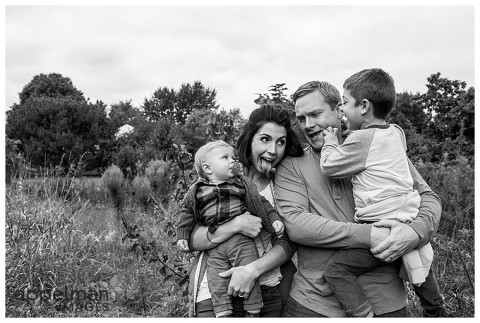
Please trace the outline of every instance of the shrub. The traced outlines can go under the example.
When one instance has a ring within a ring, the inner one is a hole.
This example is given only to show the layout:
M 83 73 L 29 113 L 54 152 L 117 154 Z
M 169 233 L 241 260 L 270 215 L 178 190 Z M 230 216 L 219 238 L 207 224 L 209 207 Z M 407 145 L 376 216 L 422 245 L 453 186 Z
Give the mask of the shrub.
M 124 176 L 131 180 L 135 176 L 137 175 L 137 163 L 139 160 L 137 152 L 132 146 L 127 145 L 120 148 L 120 151 L 116 154 L 115 159 L 116 163 L 123 173 Z
M 168 172 L 170 165 L 166 162 L 162 160 L 154 160 L 148 163 L 145 173 L 150 182 L 151 187 L 154 194 L 161 201 L 168 195 L 169 191 L 169 174 Z
M 117 212 L 117 216 L 121 216 L 120 215 L 123 209 L 125 203 L 126 193 L 125 181 L 124 176 L 122 172 L 118 166 L 112 165 L 106 170 L 102 176 L 102 182 L 109 194 L 114 204 L 114 206 Z
M 423 163 L 416 164 L 416 168 L 435 193 L 437 193 L 441 199 L 442 203 L 442 216 L 439 229 L 439 232 L 447 235 L 453 238 L 457 234 L 458 230 L 463 229 L 473 230 L 474 220 L 474 170 L 469 164 L 467 158 L 460 158 L 454 163 L 445 164 Z
M 147 212 L 149 202 L 152 195 L 152 192 L 150 180 L 145 176 L 136 176 L 132 182 L 133 194 L 134 200 Z

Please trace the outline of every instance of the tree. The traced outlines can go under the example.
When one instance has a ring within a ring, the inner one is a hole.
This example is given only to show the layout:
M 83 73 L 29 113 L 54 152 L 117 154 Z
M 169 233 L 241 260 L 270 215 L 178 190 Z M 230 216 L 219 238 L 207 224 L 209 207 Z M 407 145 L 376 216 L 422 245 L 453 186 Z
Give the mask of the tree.
M 150 99 L 145 99 L 143 106 L 142 105 L 143 114 L 147 119 L 151 121 L 156 122 L 163 118 L 172 118 L 175 114 L 177 110 L 177 100 L 176 93 L 174 89 L 168 89 L 167 87 L 163 87 L 156 90 L 153 94 Z
M 185 146 L 188 151 L 193 154 L 197 149 L 208 141 L 219 140 L 223 140 L 234 146 L 242 128 L 246 120 L 242 117 L 239 109 L 234 109 L 227 112 L 226 110 L 215 111 L 203 109 L 193 111 L 187 119 L 184 126 L 178 128 L 178 133 L 176 142 L 184 143 Z
M 389 117 L 389 122 L 397 124 L 403 128 L 410 127 L 416 131 L 416 132 L 421 133 L 426 129 L 428 120 L 428 116 L 426 112 L 418 102 L 417 103 L 418 94 L 415 95 L 408 92 L 397 93 L 397 95 L 395 107 Z
M 21 98 L 20 104 L 14 104 L 7 113 L 6 133 L 8 138 L 21 140 L 27 159 L 35 166 L 54 166 L 61 165 L 67 167 L 69 162 L 78 161 L 83 156 L 83 161 L 89 167 L 98 167 L 97 163 L 103 159 L 101 155 L 105 152 L 100 148 L 99 143 L 111 139 L 113 135 L 107 125 L 105 104 L 100 101 L 93 104 L 85 100 L 82 93 L 73 87 L 70 80 L 58 74 L 51 74 L 47 76 L 40 74 L 29 83 L 20 94 Z M 57 84 L 59 88 L 55 88 Z
M 133 106 L 131 100 L 127 101 L 121 101 L 116 104 L 112 104 L 108 116 L 110 120 L 112 126 L 116 131 L 120 127 L 126 124 L 132 124 L 136 118 L 140 117 L 140 110 Z
M 216 102 L 216 90 L 207 88 L 199 81 L 196 81 L 192 84 L 184 83 L 178 91 L 165 87 L 157 89 L 153 94 L 150 99 L 145 99 L 142 109 L 145 117 L 151 121 L 157 121 L 163 118 L 167 118 L 178 124 L 184 124 L 189 115 L 194 111 L 200 109 L 215 110 L 219 108 Z
M 473 161 L 474 147 L 474 88 L 466 89 L 466 83 L 458 80 L 451 80 L 441 77 L 439 72 L 427 78 L 427 92 L 418 96 L 417 102 L 427 113 L 428 119 L 427 126 L 423 134 L 435 143 L 432 153 L 433 161 L 438 161 L 446 158 L 451 160 L 458 158 L 461 154 Z
M 85 99 L 82 92 L 78 90 L 74 87 L 70 78 L 64 77 L 60 74 L 56 73 L 52 73 L 47 75 L 41 74 L 34 76 L 31 82 L 27 84 L 19 94 L 20 104 L 25 103 L 26 100 L 33 97 L 70 97 L 76 100 L 85 101 Z

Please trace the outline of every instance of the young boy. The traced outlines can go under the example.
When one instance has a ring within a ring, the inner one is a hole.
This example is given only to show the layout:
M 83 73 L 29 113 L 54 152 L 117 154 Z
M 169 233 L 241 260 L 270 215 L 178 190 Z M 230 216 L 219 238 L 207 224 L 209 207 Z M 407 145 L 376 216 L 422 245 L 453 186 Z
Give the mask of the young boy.
M 384 219 L 393 219 L 404 222 L 410 222 L 417 216 L 420 203 L 420 196 L 413 186 L 406 153 L 406 139 L 403 131 L 399 126 L 389 124 L 385 121 L 395 105 L 396 93 L 393 80 L 389 74 L 380 69 L 365 69 L 351 76 L 344 83 L 343 103 L 338 107 L 339 113 L 344 115 L 348 130 L 352 131 L 340 146 L 337 136 L 338 129 L 327 128 L 323 133 L 325 142 L 322 148 L 320 166 L 323 172 L 329 176 L 340 178 L 352 176 L 352 182 L 355 205 L 355 222 L 371 223 Z M 347 249 L 336 252 L 325 268 L 324 277 L 349 316 L 360 317 L 370 317 L 374 315 L 371 304 L 357 281 L 356 277 L 383 263 L 373 256 L 368 249 Z M 442 315 L 443 298 L 440 294 L 436 280 L 430 269 L 433 257 L 432 245 L 428 245 L 412 251 L 401 257 L 408 277 L 402 276 L 403 267 L 401 271 L 402 278 L 407 279 L 414 285 L 415 292 L 420 298 L 425 316 L 433 316 Z
M 266 199 L 261 196 L 255 186 L 243 176 L 237 175 L 239 167 L 235 157 L 234 148 L 219 139 L 218 141 L 210 142 L 199 148 L 195 156 L 195 167 L 200 178 L 190 188 L 184 199 L 177 228 L 177 246 L 183 251 L 189 251 L 188 242 L 189 236 L 196 224 L 208 226 L 207 239 L 209 233 L 214 233 L 219 225 L 230 220 L 246 211 L 261 218 L 264 226 L 271 234 L 276 233 L 279 237 L 283 234 L 284 226 L 275 210 Z M 207 278 L 216 317 L 231 316 L 233 309 L 228 291 L 229 279 L 221 278 L 218 274 L 233 267 L 245 265 L 259 258 L 253 239 L 240 234 L 238 234 L 208 251 Z M 248 297 L 243 301 L 246 316 L 257 316 L 263 305 L 260 287 L 257 281 Z

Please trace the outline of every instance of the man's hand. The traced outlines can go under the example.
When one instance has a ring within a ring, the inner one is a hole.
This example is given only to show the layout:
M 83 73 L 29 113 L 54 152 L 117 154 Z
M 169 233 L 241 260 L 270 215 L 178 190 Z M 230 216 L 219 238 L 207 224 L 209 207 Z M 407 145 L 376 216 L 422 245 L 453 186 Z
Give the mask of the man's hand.
M 371 232 L 371 248 L 370 250 L 375 257 L 383 261 L 390 262 L 394 261 L 408 252 L 416 248 L 420 240 L 420 238 L 416 232 L 408 225 L 396 220 L 381 220 L 373 224 Z M 389 230 L 385 228 L 391 228 Z
M 234 296 L 238 296 L 248 298 L 250 291 L 251 291 L 258 276 L 255 272 L 252 266 L 249 265 L 234 267 L 224 272 L 218 274 L 224 278 L 232 276 L 231 277 L 228 289 L 228 294 Z
M 338 128 L 327 127 L 324 131 L 323 129 L 324 140 L 327 141 L 333 141 L 337 143 L 338 143 L 338 138 L 337 136 L 338 132 Z
M 272 227 L 273 227 L 275 232 L 279 238 L 282 236 L 283 236 L 284 230 L 284 225 L 281 221 L 277 220 L 272 223 Z
M 262 227 L 262 222 L 260 218 L 256 216 L 252 215 L 247 211 L 241 215 L 234 218 L 230 221 L 234 221 L 235 227 L 238 233 L 242 234 L 249 237 L 256 237 L 259 233 Z
M 180 250 L 184 252 L 188 252 L 189 251 L 188 242 L 186 239 L 179 239 L 177 242 L 177 246 Z

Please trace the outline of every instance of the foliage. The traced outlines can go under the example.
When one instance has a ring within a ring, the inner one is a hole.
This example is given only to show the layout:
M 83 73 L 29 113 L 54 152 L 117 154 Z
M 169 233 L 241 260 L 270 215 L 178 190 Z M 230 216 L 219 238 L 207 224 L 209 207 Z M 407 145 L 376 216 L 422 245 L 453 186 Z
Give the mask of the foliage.
M 176 124 L 184 124 L 189 115 L 194 111 L 200 109 L 215 110 L 219 107 L 216 102 L 216 90 L 205 87 L 200 81 L 196 81 L 192 84 L 188 83 L 183 83 L 178 91 L 165 87 L 157 89 L 149 99 L 145 99 L 144 103 L 142 107 L 144 115 L 148 120 L 156 122 L 165 118 L 172 120 Z
M 169 173 L 170 165 L 166 161 L 160 160 L 153 160 L 149 162 L 145 172 L 146 177 L 148 178 L 155 198 L 157 198 L 157 203 L 160 202 L 164 203 L 170 190 L 169 179 Z
M 120 168 L 124 176 L 130 180 L 131 180 L 139 173 L 137 168 L 138 164 L 138 157 L 137 152 L 133 146 L 127 144 L 127 145 L 120 147 L 119 152 L 115 155 L 115 159 L 114 161 L 116 165 Z
M 130 124 L 134 123 L 135 119 L 139 118 L 141 112 L 133 106 L 131 100 L 127 101 L 121 101 L 116 104 L 112 104 L 108 115 L 112 128 L 116 131 L 120 127 L 126 124 Z
M 194 162 L 192 154 L 186 150 L 185 146 L 173 144 L 172 148 L 169 152 L 167 156 L 167 160 L 171 163 L 172 167 L 170 179 L 171 179 L 171 186 L 173 190 L 173 197 L 174 201 L 180 202 L 182 200 L 190 185 L 196 180 L 197 176 L 194 166 Z
M 7 185 L 10 184 L 12 179 L 15 178 L 20 177 L 22 171 L 25 167 L 25 161 L 21 153 L 20 148 L 22 144 L 20 140 L 15 140 L 6 138 L 5 147 L 5 158 L 6 170 L 5 177 Z
M 19 105 L 15 103 L 11 110 L 7 111 L 7 119 L 6 132 L 8 138 L 21 140 L 27 158 L 33 165 L 40 166 L 60 165 L 61 161 L 77 159 L 84 155 L 84 162 L 91 168 L 99 166 L 95 164 L 95 160 L 104 153 L 97 147 L 100 140 L 110 138 L 106 122 L 105 105 L 100 102 L 93 104 L 70 97 L 51 98 L 45 96 L 41 97 L 31 97 Z
M 412 161 L 435 162 L 452 161 L 462 156 L 467 158 L 472 166 L 474 157 L 474 88 L 465 89 L 467 83 L 440 77 L 440 72 L 428 77 L 427 92 L 422 94 L 412 94 L 405 92 L 397 95 L 397 101 L 396 106 L 389 119 L 390 123 L 396 123 L 403 127 L 406 133 L 407 140 L 408 154 Z
M 216 111 L 201 109 L 193 112 L 187 119 L 184 127 L 181 127 L 178 131 L 178 142 L 182 142 L 190 153 L 196 152 L 200 146 L 204 145 L 206 142 L 216 140 L 223 140 L 234 146 L 245 121 L 241 115 L 239 109 L 231 110 L 228 112 L 224 110 Z
M 131 184 L 133 189 L 133 193 L 135 201 L 142 207 L 145 212 L 148 210 L 148 205 L 153 193 L 151 188 L 149 179 L 145 176 L 141 176 L 137 175 L 133 180 Z
M 104 186 L 108 192 L 112 200 L 118 216 L 122 213 L 124 207 L 126 194 L 125 181 L 123 173 L 118 166 L 112 165 L 106 170 L 102 176 L 102 182 Z
M 60 74 L 56 73 L 52 73 L 47 75 L 43 74 L 35 75 L 32 80 L 26 85 L 19 94 L 20 104 L 21 105 L 31 98 L 38 97 L 63 98 L 69 98 L 80 101 L 85 101 L 84 97 L 82 92 L 75 88 L 75 87 L 69 77 L 64 77 Z
M 449 237 L 455 237 L 460 229 L 474 230 L 474 205 L 474 168 L 470 166 L 466 158 L 460 158 L 455 165 L 450 163 L 445 165 L 430 163 L 420 163 L 415 166 L 419 172 L 432 189 L 432 190 L 438 194 L 442 201 L 442 218 L 439 230 Z

